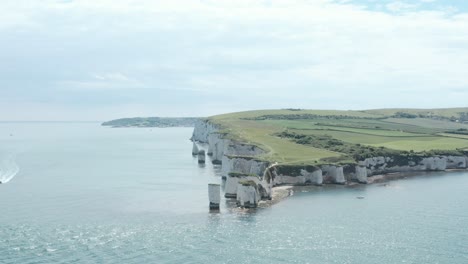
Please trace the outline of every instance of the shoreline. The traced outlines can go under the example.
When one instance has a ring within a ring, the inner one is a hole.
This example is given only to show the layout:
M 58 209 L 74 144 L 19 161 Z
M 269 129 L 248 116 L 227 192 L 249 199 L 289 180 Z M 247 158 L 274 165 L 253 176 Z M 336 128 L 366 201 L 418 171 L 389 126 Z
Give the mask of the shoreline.
M 270 207 L 284 200 L 288 197 L 292 196 L 294 192 L 294 188 L 298 186 L 286 185 L 282 185 L 284 186 L 277 186 L 272 188 L 272 196 L 271 200 L 261 200 L 258 205 L 259 208 L 265 208 Z
M 418 177 L 426 175 L 435 175 L 435 173 L 468 172 L 468 169 L 448 169 L 444 171 L 424 171 L 416 172 L 412 171 L 408 172 L 399 172 L 383 174 L 376 175 L 368 177 L 368 184 L 363 184 L 356 182 L 349 182 L 343 185 L 335 184 L 313 185 L 282 185 L 276 186 L 272 188 L 272 199 L 265 201 L 260 201 L 258 208 L 267 208 L 272 206 L 288 198 L 288 197 L 293 196 L 295 191 L 313 191 L 318 188 L 326 188 L 338 186 L 342 186 L 345 188 L 352 188 L 358 186 L 362 186 L 374 184 L 384 183 L 394 181 L 402 179 Z

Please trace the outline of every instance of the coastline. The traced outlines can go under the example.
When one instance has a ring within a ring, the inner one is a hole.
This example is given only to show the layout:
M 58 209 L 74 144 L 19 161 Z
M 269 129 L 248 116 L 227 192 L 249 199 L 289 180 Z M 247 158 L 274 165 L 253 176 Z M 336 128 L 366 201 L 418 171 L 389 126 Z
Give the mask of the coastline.
M 277 186 L 272 188 L 272 196 L 271 200 L 264 200 L 260 201 L 258 207 L 261 208 L 265 208 L 270 207 L 280 202 L 293 195 L 294 194 L 294 190 L 296 186 L 289 185 L 285 185 L 283 186 Z
M 468 167 L 468 150 L 447 151 L 437 152 L 439 151 L 417 153 L 411 152 L 406 153 L 378 152 L 368 153 L 348 162 L 340 162 L 332 160 L 306 165 L 297 165 L 279 164 L 274 160 L 261 158 L 269 152 L 257 144 L 234 137 L 219 125 L 209 120 L 205 120 L 196 124 L 192 135 L 193 149 L 203 147 L 213 164 L 221 165 L 221 177 L 226 180 L 224 194 L 225 198 L 237 199 L 238 204 L 248 203 L 247 208 L 264 207 L 269 207 L 281 201 L 294 194 L 294 191 L 312 186 L 324 186 L 315 188 L 325 188 L 333 186 L 353 187 L 359 185 L 378 183 L 435 172 L 465 171 Z M 244 185 L 247 181 L 251 185 Z M 376 154 L 370 156 L 366 154 Z
M 378 184 L 390 182 L 402 179 L 419 177 L 424 176 L 434 176 L 441 173 L 468 172 L 468 169 L 449 169 L 445 171 L 422 171 L 414 172 L 416 171 L 390 173 L 371 176 L 368 177 L 368 184 L 361 184 L 357 182 L 349 182 L 343 185 L 333 184 L 325 184 L 321 186 L 313 185 L 282 185 L 276 186 L 272 188 L 272 200 L 262 201 L 259 204 L 259 208 L 265 208 L 270 207 L 294 195 L 294 192 L 311 192 L 317 190 L 318 188 L 322 189 L 326 189 L 332 187 L 341 186 L 344 188 L 353 188 L 358 186 L 362 186 L 374 184 Z

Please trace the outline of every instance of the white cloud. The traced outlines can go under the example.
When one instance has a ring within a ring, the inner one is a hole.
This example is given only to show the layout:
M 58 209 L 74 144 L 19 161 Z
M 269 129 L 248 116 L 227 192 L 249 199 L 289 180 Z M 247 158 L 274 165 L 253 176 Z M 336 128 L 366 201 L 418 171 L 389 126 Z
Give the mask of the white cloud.
M 60 89 L 73 90 L 122 90 L 140 88 L 145 88 L 145 85 L 139 81 L 132 79 L 121 73 L 106 73 L 102 74 L 95 74 L 90 78 L 83 80 L 71 80 L 60 81 L 56 84 Z
M 464 104 L 463 95 L 468 96 L 468 78 L 468 15 L 443 6 L 437 10 L 421 10 L 427 0 L 413 1 L 397 1 L 387 4 L 386 9 L 391 12 L 375 11 L 348 1 L 319 0 L 315 1 L 299 0 L 258 1 L 220 0 L 190 1 L 185 0 L 159 1 L 128 0 L 34 1 L 19 0 L 0 4 L 0 33 L 22 31 L 44 36 L 48 43 L 71 43 L 67 54 L 77 52 L 82 65 L 76 75 L 52 81 L 67 89 L 91 91 L 156 87 L 216 95 L 227 94 L 232 99 L 225 102 L 228 109 L 245 94 L 275 94 L 277 98 L 269 98 L 272 107 L 281 105 L 284 97 L 298 104 L 306 104 L 306 100 L 339 97 L 358 99 L 364 95 L 364 100 L 386 108 L 402 102 L 398 95 L 411 89 L 413 95 L 406 102 L 414 101 L 414 107 L 436 107 L 430 101 L 446 105 Z M 327 108 L 356 107 L 368 108 L 359 102 L 355 104 L 336 101 L 336 105 L 320 105 Z M 442 98 L 436 95 L 439 91 L 457 89 L 457 96 Z M 46 47 L 34 48 L 38 54 L 45 52 Z M 427 101 L 419 100 L 419 95 L 424 94 Z M 155 92 L 153 97 L 163 97 Z
M 391 11 L 394 12 L 396 12 L 407 11 L 415 8 L 419 5 L 415 4 L 409 4 L 404 2 L 398 1 L 394 1 L 396 2 L 393 2 L 386 4 L 386 8 Z

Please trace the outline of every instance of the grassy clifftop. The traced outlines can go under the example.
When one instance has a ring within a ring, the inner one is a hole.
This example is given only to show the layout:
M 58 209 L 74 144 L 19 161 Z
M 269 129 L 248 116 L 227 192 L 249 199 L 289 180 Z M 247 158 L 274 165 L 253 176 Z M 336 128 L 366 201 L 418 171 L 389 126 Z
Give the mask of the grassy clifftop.
M 379 155 L 417 155 L 458 154 L 468 149 L 468 108 L 455 108 L 451 109 L 391 109 L 355 111 L 312 110 L 292 109 L 251 111 L 226 114 L 210 117 L 210 121 L 220 125 L 229 137 L 247 142 L 259 146 L 268 152 L 259 158 L 279 162 L 283 164 L 298 164 L 311 165 L 323 163 L 348 163 L 368 157 Z

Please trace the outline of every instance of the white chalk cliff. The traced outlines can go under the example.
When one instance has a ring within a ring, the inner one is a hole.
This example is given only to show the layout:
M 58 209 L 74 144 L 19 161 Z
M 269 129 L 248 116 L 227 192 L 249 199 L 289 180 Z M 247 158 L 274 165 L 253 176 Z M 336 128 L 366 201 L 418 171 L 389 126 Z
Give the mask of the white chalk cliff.
M 266 152 L 257 146 L 227 139 L 218 126 L 206 121 L 201 121 L 196 124 L 192 138 L 194 142 L 194 151 L 196 146 L 195 142 L 208 143 L 208 154 L 212 155 L 211 159 L 214 164 L 221 164 L 221 177 L 226 178 L 225 191 L 225 196 L 229 198 L 237 198 L 242 207 L 248 200 L 250 204 L 257 204 L 256 199 L 270 199 L 272 186 L 281 185 L 300 185 L 345 184 L 352 181 L 365 184 L 372 175 L 396 172 L 425 171 L 443 171 L 449 169 L 467 169 L 468 157 L 464 156 L 443 156 L 399 158 L 389 157 L 373 157 L 360 161 L 356 164 L 342 165 L 329 165 L 311 166 L 284 172 L 279 169 L 281 165 L 273 164 L 256 158 Z M 238 182 L 247 180 L 257 183 L 256 192 L 252 191 L 251 186 L 243 186 Z
M 192 154 L 193 156 L 198 155 L 199 149 L 196 143 L 194 142 L 193 141 Z
M 238 206 L 248 208 L 253 208 L 257 207 L 258 203 L 260 200 L 260 195 L 257 186 L 243 184 L 239 183 L 237 189 L 237 193 L 236 198 Z

